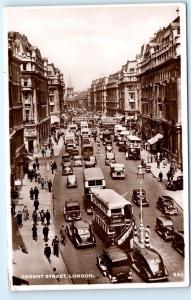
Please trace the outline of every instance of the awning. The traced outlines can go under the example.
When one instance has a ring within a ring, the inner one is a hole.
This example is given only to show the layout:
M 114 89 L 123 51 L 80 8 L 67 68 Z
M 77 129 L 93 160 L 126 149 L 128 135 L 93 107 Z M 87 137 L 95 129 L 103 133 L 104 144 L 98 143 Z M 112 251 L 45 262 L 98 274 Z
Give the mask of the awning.
M 58 123 L 56 122 L 60 123 L 60 118 L 57 116 L 51 116 L 51 124 Z
M 152 138 L 148 140 L 148 143 L 152 145 L 159 141 L 159 140 L 163 138 L 163 135 L 159 133 L 153 137 Z

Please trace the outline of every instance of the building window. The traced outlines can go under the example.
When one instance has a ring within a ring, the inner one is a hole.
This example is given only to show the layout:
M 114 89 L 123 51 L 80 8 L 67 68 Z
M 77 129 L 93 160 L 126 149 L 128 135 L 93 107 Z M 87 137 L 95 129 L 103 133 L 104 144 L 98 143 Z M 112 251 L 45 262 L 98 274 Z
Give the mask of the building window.
M 24 86 L 27 87 L 28 81 L 26 80 L 24 80 Z
M 133 99 L 134 101 L 135 97 L 135 93 L 129 93 L 130 99 Z
M 135 68 L 134 70 L 134 68 L 130 68 L 130 73 L 134 73 Z
M 129 106 L 130 104 L 130 109 L 135 109 L 135 103 L 130 103 Z
M 28 65 L 25 63 L 23 63 L 23 70 L 27 70 L 26 66 Z

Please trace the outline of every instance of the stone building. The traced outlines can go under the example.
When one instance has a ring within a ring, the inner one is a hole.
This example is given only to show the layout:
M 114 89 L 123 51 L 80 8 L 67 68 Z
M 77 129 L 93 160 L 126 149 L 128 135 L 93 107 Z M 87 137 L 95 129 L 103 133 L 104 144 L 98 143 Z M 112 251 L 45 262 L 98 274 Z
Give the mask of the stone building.
M 48 60 L 42 57 L 40 51 L 37 47 L 32 46 L 29 42 L 26 36 L 21 34 L 17 32 L 9 32 L 9 38 L 14 45 L 15 51 L 17 55 L 21 61 L 21 84 L 22 96 L 23 108 L 24 130 L 24 140 L 26 148 L 29 153 L 37 153 L 41 147 L 47 139 L 50 133 L 50 120 L 49 113 L 48 92 L 47 69 Z
M 108 114 L 107 113 L 106 100 L 107 102 L 107 92 L 106 88 L 108 81 L 108 77 L 104 76 L 103 76 L 96 81 L 95 92 L 95 100 L 96 98 L 95 105 L 95 109 L 100 112 L 104 115 Z
M 22 62 L 18 57 L 15 51 L 15 45 L 10 38 L 9 40 L 8 57 L 9 74 L 8 72 L 9 96 L 9 114 L 10 146 L 10 158 L 11 174 L 10 178 L 11 188 L 12 195 L 16 191 L 17 187 L 15 183 L 16 180 L 22 180 L 24 171 L 24 164 L 23 160 L 24 150 L 24 136 L 23 113 L 23 108 L 21 92 L 21 77 L 20 66 Z
M 181 165 L 182 163 L 182 136 L 181 113 L 181 94 L 180 86 L 181 82 L 180 71 L 180 19 L 178 16 L 174 21 L 167 26 L 159 30 L 150 41 L 150 42 L 142 46 L 138 61 L 137 77 L 140 84 L 140 91 L 142 124 L 142 138 L 148 141 L 152 151 L 165 151 L 169 158 L 174 160 Z
M 126 116 L 126 119 L 133 117 L 137 117 L 139 113 L 138 89 L 137 76 L 136 78 L 137 62 L 136 60 L 130 61 L 128 60 L 126 64 L 122 66 L 119 78 L 119 113 L 120 113 Z
M 117 114 L 119 109 L 119 88 L 118 88 L 120 72 L 116 72 L 116 73 L 109 75 L 108 80 L 106 87 L 106 96 L 107 94 L 106 103 L 106 111 L 108 116 L 113 116 Z
M 51 120 L 51 124 L 60 124 L 62 120 L 61 116 L 64 112 L 64 91 L 65 87 L 64 82 L 63 75 L 58 68 L 55 67 L 53 63 L 49 64 L 48 62 L 48 86 L 49 102 L 50 116 Z

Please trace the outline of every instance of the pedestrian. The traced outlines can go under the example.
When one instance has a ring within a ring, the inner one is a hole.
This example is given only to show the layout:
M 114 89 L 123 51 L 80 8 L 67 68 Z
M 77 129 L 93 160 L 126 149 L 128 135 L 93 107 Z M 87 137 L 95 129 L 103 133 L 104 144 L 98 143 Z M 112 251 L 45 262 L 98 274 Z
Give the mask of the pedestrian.
M 50 194 L 52 190 L 52 181 L 50 179 L 48 182 L 48 188 Z
M 22 212 L 20 211 L 19 210 L 16 217 L 17 221 L 17 226 L 21 228 L 23 226 L 22 221 Z
M 157 168 L 161 169 L 160 168 L 160 159 L 157 159 Z
M 35 200 L 37 200 L 38 199 L 39 191 L 37 187 L 35 186 L 34 190 Z
M 40 216 L 41 224 L 44 225 L 45 215 L 44 210 L 41 210 L 40 212 Z
M 46 175 L 45 178 L 45 190 L 48 190 L 48 179 Z
M 160 162 L 162 162 L 163 156 L 161 152 L 159 156 Z
M 163 173 L 160 171 L 158 176 L 160 181 L 161 183 L 163 178 Z
M 65 228 L 63 224 L 60 230 L 61 242 L 64 246 L 66 243 L 66 239 Z
M 36 173 L 36 163 L 34 161 L 33 165 L 33 169 Z
M 44 189 L 44 183 L 45 185 L 44 180 L 42 177 L 41 182 L 41 188 Z
M 36 183 L 37 181 L 37 176 L 38 178 L 37 172 L 34 172 L 34 177 Z
M 32 219 L 34 224 L 37 225 L 38 223 L 38 215 L 36 210 L 34 210 L 32 214 Z
M 51 168 L 52 174 L 54 174 L 54 163 L 52 161 Z
M 36 162 L 37 171 L 38 169 L 39 171 L 39 166 L 40 166 L 39 162 Z
M 37 175 L 37 180 L 38 184 L 41 184 L 41 176 L 39 172 Z
M 36 242 L 38 238 L 37 233 L 37 228 L 36 224 L 33 224 L 32 230 L 32 234 L 33 240 L 36 240 Z
M 16 206 L 14 202 L 12 200 L 11 205 L 11 213 L 14 217 L 15 213 L 15 208 Z
M 35 199 L 33 204 L 36 211 L 37 211 L 39 206 L 39 203 L 38 199 Z
M 44 241 L 47 242 L 48 240 L 49 229 L 47 225 L 46 224 L 43 228 L 42 233 L 43 231 Z
M 53 250 L 53 254 L 58 257 L 59 255 L 59 240 L 57 236 L 56 235 L 52 242 Z
M 25 221 L 29 219 L 29 212 L 27 206 L 25 205 L 23 209 L 23 213 L 24 219 Z
M 34 195 L 34 191 L 32 187 L 30 190 L 30 199 L 33 200 Z
M 47 208 L 46 214 L 45 212 L 45 216 L 47 224 L 48 225 L 50 225 L 50 218 L 51 218 L 49 210 Z
M 37 165 L 38 162 L 38 158 L 36 156 L 35 161 Z
M 45 244 L 44 253 L 44 254 L 48 260 L 50 264 L 51 261 L 50 258 L 51 254 L 51 250 L 50 246 L 47 245 L 49 244 Z
M 170 169 L 167 173 L 167 177 L 169 183 L 171 176 Z
M 53 161 L 53 168 L 56 172 L 57 169 L 57 165 L 55 161 Z

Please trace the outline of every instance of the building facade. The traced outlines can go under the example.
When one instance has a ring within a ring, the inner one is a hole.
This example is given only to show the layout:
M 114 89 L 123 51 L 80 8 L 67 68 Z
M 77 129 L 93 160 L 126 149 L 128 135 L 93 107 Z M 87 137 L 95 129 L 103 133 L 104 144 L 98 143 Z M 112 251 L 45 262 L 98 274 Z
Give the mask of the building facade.
M 14 44 L 10 38 L 9 40 L 8 58 L 9 72 L 9 119 L 10 141 L 10 158 L 11 174 L 10 178 L 11 188 L 11 192 L 12 194 L 17 191 L 16 180 L 22 180 L 25 169 L 24 168 L 24 163 L 23 159 L 24 153 L 24 136 L 23 113 L 23 108 L 21 92 L 21 77 L 20 66 L 22 62 L 17 56 L 15 49 Z
M 136 75 L 137 67 L 137 61 L 135 60 L 133 61 L 129 61 L 124 65 L 123 65 L 120 73 L 119 82 L 119 113 L 124 114 L 128 120 L 128 117 L 136 117 L 139 113 L 138 83 Z
M 21 86 L 23 107 L 24 131 L 24 140 L 26 149 L 30 153 L 37 153 L 41 147 L 50 135 L 50 120 L 49 113 L 48 92 L 47 69 L 48 60 L 42 57 L 40 51 L 37 47 L 32 46 L 29 42 L 26 36 L 21 34 L 17 32 L 9 32 L 9 38 L 14 43 L 15 51 L 17 55 L 21 61 Z
M 120 72 L 119 72 L 109 75 L 108 80 L 106 87 L 106 92 L 107 96 L 106 101 L 106 111 L 108 116 L 113 116 L 117 114 L 119 109 L 119 88 L 118 90 Z
M 49 102 L 50 116 L 51 120 L 51 124 L 60 124 L 62 120 L 61 116 L 64 112 L 64 91 L 65 87 L 64 82 L 63 75 L 58 68 L 55 67 L 53 63 L 49 64 L 48 65 L 48 86 Z
M 108 81 L 108 77 L 104 76 L 100 78 L 96 81 L 95 92 L 95 102 L 96 108 L 95 106 L 96 111 L 98 111 L 105 115 L 107 114 L 107 108 L 106 104 L 107 100 L 107 89 L 106 89 Z
M 153 148 L 157 151 L 165 151 L 169 159 L 174 160 L 180 165 L 182 165 L 182 139 L 181 110 L 181 98 L 180 87 L 181 83 L 180 74 L 180 19 L 178 16 L 173 22 L 166 27 L 158 31 L 148 44 L 142 46 L 141 53 L 138 59 L 138 64 L 137 75 L 140 85 L 141 112 L 142 118 L 142 138 L 145 140 L 151 139 L 150 142 L 151 150 Z M 161 139 L 156 139 L 158 135 Z

